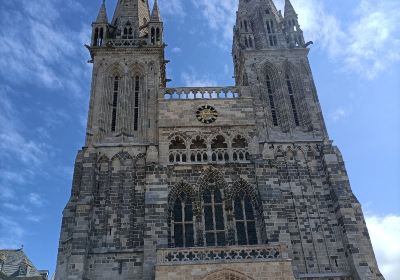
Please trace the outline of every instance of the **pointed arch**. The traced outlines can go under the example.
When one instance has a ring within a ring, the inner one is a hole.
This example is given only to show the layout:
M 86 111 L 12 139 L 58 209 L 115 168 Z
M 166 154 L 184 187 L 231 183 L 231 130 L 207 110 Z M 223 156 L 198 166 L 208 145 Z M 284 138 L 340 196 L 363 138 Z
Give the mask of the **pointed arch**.
M 286 89 L 289 99 L 289 101 L 292 113 L 293 121 L 296 127 L 301 126 L 301 121 L 299 107 L 299 95 L 301 91 L 300 82 L 299 84 L 297 73 L 300 73 L 299 72 L 296 66 L 288 61 L 285 61 L 284 66 L 284 74 Z
M 193 187 L 185 182 L 180 182 L 171 188 L 168 198 L 168 217 L 169 233 L 168 235 L 170 247 L 193 247 L 195 243 L 195 225 L 196 217 L 198 214 L 198 202 L 196 193 Z
M 145 66 L 140 63 L 136 62 L 129 66 L 129 85 L 130 105 L 132 113 L 129 115 L 133 116 L 129 119 L 130 126 L 134 133 L 141 130 L 142 126 L 142 118 L 143 112 L 142 107 L 142 103 L 145 102 L 144 93 L 144 76 L 146 72 L 145 70 Z
M 270 109 L 270 116 L 272 121 L 272 125 L 276 127 L 279 125 L 278 113 L 277 106 L 277 90 L 279 87 L 279 74 L 278 76 L 279 71 L 270 63 L 266 63 L 264 66 L 263 73 L 264 82 L 266 90 L 266 96 L 267 104 L 269 105 Z
M 198 178 L 197 184 L 200 193 L 201 193 L 206 190 L 210 190 L 210 185 L 211 183 L 213 187 L 217 187 L 224 191 L 224 190 L 228 188 L 228 185 L 225 180 L 222 174 L 219 170 L 214 167 L 208 167 L 203 173 L 199 179 Z
M 203 280 L 253 280 L 252 278 L 246 275 L 236 271 L 228 269 L 224 269 L 216 272 L 212 272 L 203 278 Z
M 124 151 L 120 151 L 112 157 L 111 161 L 112 163 L 117 162 L 122 166 L 128 166 L 133 165 L 133 158 L 129 153 Z
M 227 225 L 225 195 L 225 190 L 227 189 L 227 185 L 221 173 L 216 169 L 210 166 L 204 173 L 198 182 L 199 192 L 199 196 L 201 200 L 202 210 L 203 227 L 200 232 L 204 235 L 205 246 L 226 246 L 228 238 L 226 234 Z

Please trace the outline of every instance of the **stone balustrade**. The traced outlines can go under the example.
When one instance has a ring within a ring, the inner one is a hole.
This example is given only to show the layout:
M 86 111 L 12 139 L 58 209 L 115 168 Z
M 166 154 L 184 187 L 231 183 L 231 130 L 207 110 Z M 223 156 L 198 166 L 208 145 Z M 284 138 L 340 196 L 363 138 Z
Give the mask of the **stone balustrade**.
M 186 87 L 188 88 L 168 88 L 165 90 L 164 97 L 165 100 L 182 100 L 205 99 L 232 99 L 239 98 L 240 94 L 238 89 L 234 87 L 210 87 L 198 88 L 190 87 L 192 88 Z
M 140 39 L 107 39 L 105 45 L 105 46 L 110 47 L 137 47 L 147 45 L 147 44 L 146 40 Z
M 215 247 L 176 248 L 164 249 L 157 250 L 157 265 L 174 265 L 222 263 L 231 262 L 264 261 L 288 260 L 287 246 L 280 244 L 277 245 L 258 245 Z

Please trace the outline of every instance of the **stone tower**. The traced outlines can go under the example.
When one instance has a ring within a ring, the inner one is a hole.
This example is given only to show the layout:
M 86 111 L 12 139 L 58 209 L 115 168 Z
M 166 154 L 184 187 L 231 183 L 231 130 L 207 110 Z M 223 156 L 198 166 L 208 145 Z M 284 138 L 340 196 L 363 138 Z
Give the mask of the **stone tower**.
M 93 26 L 92 41 L 89 47 L 93 65 L 93 74 L 86 142 L 76 159 L 71 197 L 64 209 L 57 265 L 56 280 L 144 279 L 148 280 L 215 279 L 253 280 L 321 279 L 348 280 L 381 279 L 360 205 L 351 190 L 342 156 L 329 138 L 324 122 L 308 59 L 309 50 L 292 4 L 286 0 L 284 15 L 277 10 L 272 0 L 240 0 L 232 47 L 236 86 L 229 87 L 166 88 L 163 25 L 157 0 L 150 14 L 148 0 L 118 0 L 113 19 L 109 22 L 104 0 Z

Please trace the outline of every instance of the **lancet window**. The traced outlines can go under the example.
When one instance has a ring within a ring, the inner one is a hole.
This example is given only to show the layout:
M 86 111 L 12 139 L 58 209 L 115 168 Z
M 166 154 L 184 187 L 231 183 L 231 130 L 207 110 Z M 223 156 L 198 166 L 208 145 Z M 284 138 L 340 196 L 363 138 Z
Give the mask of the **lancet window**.
M 180 162 L 184 163 L 187 162 L 187 154 L 185 141 L 180 137 L 178 136 L 171 140 L 169 147 L 170 151 L 169 160 L 172 163 L 176 162 Z
M 134 91 L 134 131 L 138 131 L 139 125 L 139 116 L 140 94 L 140 89 L 141 87 L 140 82 L 140 78 L 139 76 L 135 76 Z
M 171 231 L 174 235 L 170 237 L 174 247 L 193 247 L 195 243 L 194 226 L 194 216 L 193 212 L 194 204 L 192 198 L 184 193 L 181 193 L 179 197 L 174 201 L 173 209 L 170 214 Z
M 286 76 L 286 82 L 289 94 L 289 97 L 292 111 L 294 120 L 295 121 L 295 125 L 298 126 L 300 125 L 299 119 L 298 112 L 296 105 L 294 93 L 292 82 L 288 74 Z
M 268 38 L 269 44 L 271 47 L 276 46 L 278 45 L 277 40 L 276 31 L 275 27 L 274 22 L 272 19 L 268 19 L 266 22 L 266 26 L 268 35 Z
M 272 81 L 269 75 L 267 74 L 266 78 L 266 82 L 268 94 L 268 100 L 270 107 L 271 111 L 272 121 L 274 126 L 278 126 L 278 121 L 275 103 L 273 89 Z
M 102 28 L 95 28 L 94 35 L 93 45 L 96 46 L 101 46 L 103 45 L 104 35 L 104 29 Z
M 211 190 L 205 190 L 202 195 L 203 209 L 203 220 L 205 239 L 205 246 L 222 246 L 226 245 L 225 228 L 225 221 L 224 206 L 222 194 L 219 189 L 216 188 Z
M 233 161 L 239 161 L 248 160 L 250 159 L 250 155 L 248 151 L 248 144 L 247 140 L 243 137 L 239 135 L 235 137 L 232 142 L 232 157 Z
M 229 161 L 228 144 L 226 143 L 226 139 L 222 135 L 218 135 L 213 139 L 211 144 L 212 154 L 212 160 L 213 162 L 220 161 Z
M 123 29 L 123 32 L 122 39 L 133 39 L 133 30 L 132 26 L 130 22 L 127 22 L 127 23 Z
M 119 90 L 120 80 L 119 76 L 115 76 L 113 82 L 113 92 L 112 107 L 111 126 L 111 131 L 114 132 L 116 131 L 117 120 L 117 116 L 118 98 Z
M 190 158 L 191 162 L 207 162 L 208 160 L 207 150 L 207 146 L 204 139 L 203 139 L 199 136 L 197 136 L 197 137 L 193 139 L 191 144 L 190 147 Z
M 153 26 L 151 29 L 151 44 L 154 45 L 155 45 L 156 38 L 155 29 Z
M 249 196 L 243 193 L 239 193 L 233 201 L 233 206 L 235 226 L 235 240 L 238 245 L 254 245 L 258 243 L 256 224 L 255 210 L 252 204 L 251 200 Z

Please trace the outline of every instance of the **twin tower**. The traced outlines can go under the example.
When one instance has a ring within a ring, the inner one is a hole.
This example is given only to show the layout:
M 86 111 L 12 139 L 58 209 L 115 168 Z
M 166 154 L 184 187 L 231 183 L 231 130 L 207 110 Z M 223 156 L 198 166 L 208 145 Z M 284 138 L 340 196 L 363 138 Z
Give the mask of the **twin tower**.
M 235 86 L 167 88 L 164 27 L 157 1 L 150 13 L 148 0 L 118 0 L 113 19 L 109 21 L 104 1 L 93 25 L 92 40 L 88 47 L 93 65 L 92 87 L 85 145 L 76 157 L 71 197 L 64 209 L 55 280 L 251 280 L 288 280 L 301 279 L 366 280 L 384 279 L 378 269 L 360 204 L 352 192 L 342 156 L 327 134 L 308 59 L 309 44 L 305 42 L 294 7 L 286 0 L 284 14 L 277 10 L 272 0 L 240 0 L 234 32 L 232 51 L 235 75 Z

